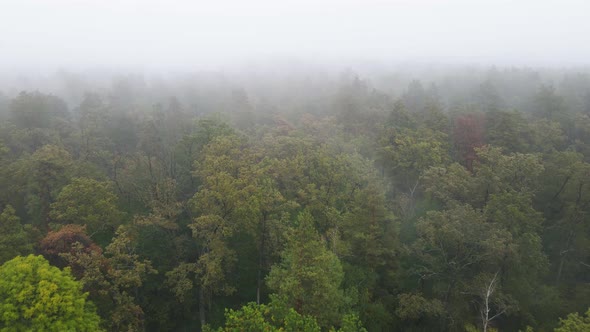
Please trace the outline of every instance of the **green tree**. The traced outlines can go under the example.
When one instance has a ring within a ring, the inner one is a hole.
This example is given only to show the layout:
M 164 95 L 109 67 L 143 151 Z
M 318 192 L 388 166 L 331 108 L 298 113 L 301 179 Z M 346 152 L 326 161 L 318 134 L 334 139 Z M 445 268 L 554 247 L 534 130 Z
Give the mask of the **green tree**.
M 563 150 L 566 146 L 566 137 L 560 124 L 557 122 L 546 119 L 537 119 L 528 124 L 527 132 L 524 134 L 527 139 L 528 147 L 529 152 L 536 152 L 547 153 L 556 150 Z M 584 123 L 581 121 L 576 121 L 576 124 Z
M 109 118 L 111 117 L 111 110 L 103 101 L 100 95 L 93 93 L 86 93 L 82 101 L 76 110 L 79 115 L 77 123 L 79 131 L 77 138 L 79 139 L 78 145 L 81 159 L 92 162 L 101 166 L 106 166 L 112 157 L 111 151 L 113 150 L 112 141 L 109 137 L 107 130 Z
M 347 314 L 343 316 L 341 326 L 338 330 L 332 329 L 330 330 L 333 332 L 367 332 L 367 329 L 364 328 L 362 323 L 357 314 Z
M 190 128 L 190 130 L 177 141 L 175 145 L 175 157 L 177 164 L 176 176 L 180 187 L 179 190 L 185 198 L 194 195 L 195 190 L 198 186 L 198 178 L 192 175 L 194 163 L 200 158 L 204 148 L 217 137 L 232 135 L 235 133 L 234 129 L 220 119 L 211 116 L 204 119 L 197 120 Z
M 422 218 L 417 225 L 418 239 L 413 246 L 417 261 L 413 270 L 419 278 L 423 288 L 428 290 L 445 305 L 450 316 L 459 322 L 466 313 L 461 311 L 459 303 L 465 301 L 465 294 L 471 293 L 472 285 L 477 284 L 480 274 L 489 273 L 499 270 L 504 257 L 513 255 L 512 237 L 509 233 L 493 224 L 487 223 L 480 213 L 467 205 L 458 205 L 450 209 L 439 212 L 429 212 L 426 217 Z
M 385 194 L 380 186 L 374 182 L 354 192 L 354 200 L 351 204 L 351 211 L 344 214 L 343 221 L 340 228 L 341 238 L 336 252 L 341 260 L 345 274 L 344 284 L 346 289 L 354 289 L 350 296 L 355 296 L 355 306 L 366 327 L 371 330 L 382 330 L 388 328 L 391 318 L 385 299 L 393 297 L 395 291 L 386 286 L 392 282 L 397 272 L 399 260 L 395 255 L 399 253 L 398 224 L 394 217 L 387 208 Z
M 67 331 L 100 331 L 99 325 L 100 319 L 96 313 L 93 304 L 86 299 L 88 294 L 82 292 L 82 286 L 71 275 L 69 269 L 60 270 L 52 266 L 41 256 L 30 255 L 26 257 L 17 257 L 3 264 L 0 268 L 0 331 L 54 331 L 58 332 Z
M 27 128 L 42 128 L 56 126 L 60 121 L 64 121 L 68 116 L 67 106 L 63 100 L 55 96 L 43 94 L 39 92 L 28 92 L 23 91 L 11 102 L 11 113 L 13 123 L 20 127 Z
M 423 278 L 446 279 L 448 289 L 442 299 L 454 301 L 450 308 L 457 311 L 460 302 L 467 299 L 460 294 L 468 295 L 481 306 L 483 285 L 493 280 L 498 291 L 494 293 L 493 301 L 498 308 L 491 309 L 500 312 L 517 308 L 527 323 L 536 324 L 531 318 L 538 302 L 530 295 L 536 292 L 546 294 L 542 284 L 544 275 L 547 271 L 548 263 L 542 247 L 541 230 L 544 221 L 542 213 L 535 210 L 533 200 L 538 191 L 540 176 L 544 169 L 538 155 L 514 153 L 507 155 L 502 154 L 500 149 L 488 146 L 476 150 L 477 158 L 472 173 L 455 163 L 447 168 L 433 168 L 426 172 L 425 179 L 427 191 L 444 203 L 445 209 L 440 212 L 430 212 L 417 226 L 419 240 L 415 242 L 419 257 L 426 259 L 420 266 L 429 268 L 419 274 Z M 450 271 L 460 267 L 462 272 L 456 270 L 451 274 L 460 273 L 448 280 L 440 270 Z M 451 313 L 458 320 L 467 313 L 459 311 Z M 441 288 L 434 283 L 432 289 Z M 491 277 L 498 272 L 498 279 Z
M 256 303 L 261 303 L 264 285 L 264 277 L 268 272 L 273 261 L 278 256 L 285 230 L 291 212 L 297 204 L 292 201 L 286 201 L 278 189 L 271 173 L 274 163 L 265 158 L 262 162 L 253 164 L 243 171 L 242 177 L 248 184 L 248 205 L 247 217 L 241 220 L 242 229 L 241 236 L 247 235 L 252 237 L 252 241 L 248 238 L 243 245 L 254 245 L 257 257 L 256 272 Z M 252 256 L 252 252 L 244 250 L 237 250 L 238 260 L 245 259 Z M 262 151 L 257 150 L 256 154 L 262 155 Z
M 415 201 L 418 196 L 420 180 L 424 172 L 431 167 L 437 167 L 447 164 L 449 147 L 446 133 L 422 127 L 416 130 L 403 128 L 399 130 L 390 128 L 386 131 L 380 141 L 382 147 L 379 151 L 378 160 L 392 180 L 395 193 L 397 197 L 396 201 L 403 216 L 413 217 Z
M 590 172 L 590 164 L 583 161 L 584 155 L 570 151 L 563 152 L 554 152 L 547 155 L 545 163 L 546 170 L 543 174 L 542 181 L 543 189 L 538 198 L 538 204 L 543 206 L 547 222 L 544 237 L 547 245 L 548 253 L 553 257 L 556 283 L 560 283 L 563 277 L 567 276 L 570 283 L 580 276 L 586 275 L 587 267 L 580 263 L 585 261 L 590 253 L 590 225 L 585 221 L 590 210 L 590 189 L 587 185 L 587 179 Z
M 395 311 L 395 314 L 403 321 L 412 322 L 416 325 L 421 322 L 424 327 L 433 322 L 427 320 L 434 319 L 434 322 L 446 313 L 443 304 L 439 299 L 426 299 L 421 294 L 407 293 L 402 294 L 398 295 L 398 306 Z
M 58 97 L 37 92 L 27 92 L 23 91 L 17 97 L 13 99 L 10 105 L 10 120 L 14 127 L 12 130 L 12 145 L 23 151 L 32 152 L 47 144 L 58 144 L 72 132 L 72 128 L 69 122 L 69 114 L 66 103 Z
M 198 272 L 199 283 L 199 308 L 201 324 L 205 325 L 205 306 L 206 296 L 212 293 L 232 294 L 236 289 L 228 279 L 228 274 L 235 267 L 236 255 L 234 248 L 230 245 L 230 241 L 239 227 L 245 227 L 256 217 L 253 204 L 253 186 L 245 176 L 241 176 L 252 163 L 246 159 L 249 155 L 247 147 L 236 135 L 218 137 L 206 147 L 202 158 L 198 164 L 195 173 L 203 183 L 200 189 L 191 200 L 193 211 L 197 216 L 189 226 L 193 236 L 198 241 L 199 251 L 195 267 Z
M 0 215 L 0 264 L 1 264 L 19 255 L 23 256 L 33 252 L 33 243 L 27 228 L 21 224 L 20 219 L 16 216 L 15 211 L 10 205 L 7 205 Z
M 581 316 L 577 313 L 572 313 L 568 315 L 566 319 L 560 319 L 559 327 L 554 330 L 556 332 L 573 332 L 590 331 L 590 308 L 586 313 L 586 314 Z
M 555 88 L 552 86 L 547 86 L 543 85 L 539 90 L 535 96 L 535 108 L 534 112 L 540 116 L 546 118 L 550 120 L 564 120 L 567 114 L 567 106 L 563 97 L 557 94 Z
M 272 268 L 267 278 L 268 285 L 277 295 L 277 300 L 285 306 L 294 308 L 298 313 L 315 317 L 320 325 L 325 328 L 339 324 L 343 314 L 346 310 L 347 300 L 344 293 L 340 287 L 344 276 L 341 264 L 337 256 L 327 249 L 314 227 L 314 221 L 309 211 L 303 211 L 298 218 L 298 226 L 289 237 L 288 243 L 282 255 L 282 262 Z
M 49 229 L 51 204 L 54 200 L 59 189 L 64 185 L 67 180 L 67 170 L 71 168 L 72 160 L 70 153 L 63 148 L 53 145 L 45 145 L 36 151 L 30 158 L 28 167 L 30 187 L 31 194 L 29 199 L 28 206 L 32 215 L 38 219 L 42 229 L 48 231 Z
M 497 110 L 486 114 L 486 119 L 485 123 L 486 129 L 486 141 L 488 144 L 502 148 L 509 152 L 526 152 L 528 147 L 525 141 L 527 125 L 526 120 L 520 112 L 513 111 L 511 112 Z
M 503 154 L 501 148 L 486 146 L 476 149 L 476 161 L 471 172 L 457 164 L 452 164 L 447 167 L 433 167 L 426 171 L 423 178 L 426 191 L 444 203 L 452 205 L 457 202 L 468 203 L 476 208 L 481 208 L 487 204 L 493 194 L 514 193 L 525 195 L 535 194 L 539 186 L 539 177 L 544 169 L 539 155 L 517 153 Z
M 486 81 L 479 85 L 478 90 L 476 96 L 481 107 L 484 112 L 489 113 L 499 111 L 505 107 L 505 102 L 500 95 L 496 87 L 492 81 L 488 79 Z
M 296 332 L 300 331 L 311 332 L 319 332 L 321 331 L 319 326 L 313 317 L 301 315 L 291 308 L 286 310 L 279 308 L 272 303 L 268 305 L 258 304 L 252 302 L 245 305 L 238 310 L 234 310 L 230 309 L 225 311 L 225 324 L 216 331 L 219 332 L 245 331 L 250 332 Z
M 122 221 L 123 213 L 117 208 L 117 196 L 114 194 L 110 183 L 87 178 L 74 178 L 69 184 L 62 188 L 54 203 L 51 204 L 50 218 L 54 221 L 63 224 L 74 224 L 85 225 L 91 237 L 96 233 L 108 231 L 112 234 L 115 229 Z
M 0 142 L 0 165 L 4 165 L 6 163 L 7 155 L 9 154 L 9 150 L 1 140 Z
M 402 97 L 404 103 L 410 112 L 420 112 L 424 110 L 428 97 L 425 89 L 422 84 L 419 80 L 414 80 L 409 83 L 406 91 Z

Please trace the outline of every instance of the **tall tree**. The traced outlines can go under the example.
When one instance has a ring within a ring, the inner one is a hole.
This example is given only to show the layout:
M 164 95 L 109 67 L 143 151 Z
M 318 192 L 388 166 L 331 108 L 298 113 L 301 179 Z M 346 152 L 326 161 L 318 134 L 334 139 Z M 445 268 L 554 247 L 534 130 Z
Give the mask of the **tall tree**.
M 60 147 L 52 145 L 45 145 L 36 151 L 31 157 L 29 161 L 29 178 L 32 195 L 29 205 L 30 213 L 38 220 L 43 230 L 49 230 L 51 204 L 54 201 L 58 191 L 66 182 L 68 174 L 68 170 L 72 164 L 72 159 L 70 153 L 64 149 Z
M 315 317 L 318 321 L 319 325 L 326 328 L 335 325 L 340 325 L 342 316 L 347 310 L 347 300 L 343 291 L 340 287 L 344 276 L 341 264 L 337 256 L 326 249 L 326 245 L 321 239 L 314 227 L 314 221 L 309 211 L 303 211 L 298 218 L 298 225 L 289 237 L 288 243 L 282 255 L 282 262 L 272 268 L 267 280 L 269 286 L 276 294 L 276 299 L 285 306 L 294 308 L 298 313 Z
M 15 210 L 10 205 L 6 205 L 0 215 L 0 264 L 1 264 L 19 255 L 24 256 L 33 252 L 33 246 L 30 229 L 22 225 L 19 217 L 15 215 Z

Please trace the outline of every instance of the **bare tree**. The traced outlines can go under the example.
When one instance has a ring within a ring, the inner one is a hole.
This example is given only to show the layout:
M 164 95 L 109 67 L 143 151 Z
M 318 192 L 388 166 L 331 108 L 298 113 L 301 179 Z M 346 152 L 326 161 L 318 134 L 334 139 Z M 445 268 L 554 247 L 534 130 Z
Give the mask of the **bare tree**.
M 490 282 L 486 284 L 482 292 L 482 298 L 483 302 L 480 306 L 480 316 L 482 324 L 483 332 L 487 332 L 489 326 L 492 321 L 506 312 L 506 306 L 501 306 L 501 309 L 495 314 L 491 316 L 490 315 L 492 303 L 492 296 L 496 290 L 498 279 L 497 280 L 498 272 L 496 272 Z

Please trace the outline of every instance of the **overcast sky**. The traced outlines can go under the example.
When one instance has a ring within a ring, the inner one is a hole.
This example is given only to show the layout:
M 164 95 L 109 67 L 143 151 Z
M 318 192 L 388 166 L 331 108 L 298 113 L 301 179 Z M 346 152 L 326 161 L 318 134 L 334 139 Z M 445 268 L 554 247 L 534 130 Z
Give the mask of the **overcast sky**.
M 174 67 L 206 65 L 274 58 L 295 58 L 312 61 L 345 61 L 352 60 L 466 62 L 563 65 L 590 64 L 590 1 L 498 0 L 439 0 L 244 0 L 240 1 L 218 0 L 201 1 L 177 0 L 0 0 L 0 66 L 8 67 L 31 66 L 123 66 Z

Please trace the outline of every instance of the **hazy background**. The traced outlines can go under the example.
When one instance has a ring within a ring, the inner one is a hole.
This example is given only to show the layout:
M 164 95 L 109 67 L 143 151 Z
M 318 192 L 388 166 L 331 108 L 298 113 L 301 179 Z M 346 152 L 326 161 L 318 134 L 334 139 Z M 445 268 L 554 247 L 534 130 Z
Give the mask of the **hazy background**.
M 577 86 L 587 87 L 590 80 L 590 5 L 587 1 L 429 0 L 252 0 L 248 1 L 78 0 L 0 0 L 0 99 L 8 100 L 22 91 L 39 91 L 59 96 L 73 107 L 81 102 L 86 92 L 95 92 L 107 97 L 124 92 L 149 105 L 176 95 L 184 104 L 195 104 L 212 99 L 204 109 L 215 110 L 233 95 L 245 94 L 254 105 L 287 105 L 298 102 L 301 109 L 326 108 L 317 102 L 332 96 L 359 77 L 367 87 L 396 98 L 408 93 L 410 84 L 415 80 L 439 94 L 447 106 L 471 103 L 472 90 L 487 81 L 504 88 L 503 98 L 515 101 L 507 105 L 524 108 L 521 96 L 534 94 L 544 84 L 565 92 L 574 80 Z
M 587 65 L 590 58 L 590 4 L 586 1 L 496 0 L 492 1 L 454 0 L 445 1 L 427 0 L 312 0 L 188 1 L 127 0 L 115 1 L 68 0 L 0 0 L 0 68 L 7 70 L 87 69 L 91 67 L 180 70 L 190 68 L 215 68 L 265 63 L 272 61 L 281 63 L 299 61 L 321 65 L 375 62 L 384 63 L 410 62 L 414 63 L 557 66 Z

